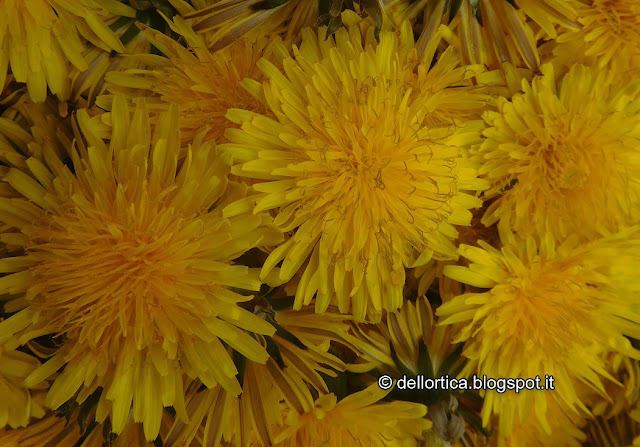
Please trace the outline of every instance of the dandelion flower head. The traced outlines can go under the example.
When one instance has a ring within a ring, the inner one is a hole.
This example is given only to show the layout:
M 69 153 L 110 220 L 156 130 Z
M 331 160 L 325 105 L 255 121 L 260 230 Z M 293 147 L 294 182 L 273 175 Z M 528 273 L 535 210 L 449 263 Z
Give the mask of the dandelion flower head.
M 636 153 L 640 142 L 640 90 L 637 83 L 623 83 L 609 71 L 577 65 L 557 82 L 552 65 L 545 65 L 541 76 L 536 77 L 530 82 L 522 81 L 523 92 L 514 95 L 511 100 L 502 100 L 498 111 L 487 111 L 484 117 L 489 127 L 484 131 L 485 139 L 478 152 L 483 161 L 480 171 L 493 185 L 485 194 L 487 199 L 495 198 L 483 216 L 483 223 L 487 226 L 504 219 L 523 239 L 530 235 L 539 238 L 548 232 L 558 240 L 575 233 L 585 240 L 616 231 L 638 222 L 640 215 L 640 159 Z
M 586 4 L 581 4 L 577 10 L 581 27 L 577 30 L 568 30 L 562 33 L 553 44 L 554 63 L 566 65 L 573 63 L 588 63 L 601 68 L 609 67 L 629 72 L 637 77 L 640 70 L 640 2 L 636 0 L 595 0 Z
M 559 245 L 548 234 L 538 246 L 532 238 L 520 241 L 504 225 L 501 229 L 502 249 L 498 250 L 481 241 L 480 247 L 460 246 L 460 254 L 471 261 L 469 267 L 447 266 L 443 273 L 455 280 L 488 290 L 477 293 L 465 293 L 443 304 L 436 313 L 444 319 L 441 324 L 465 323 L 456 341 L 465 341 L 464 356 L 469 359 L 464 373 L 486 375 L 490 377 L 531 377 L 553 375 L 555 387 L 553 396 L 564 409 L 575 414 L 580 410 L 587 410 L 583 400 L 582 384 L 604 395 L 603 378 L 612 379 L 601 356 L 607 352 L 618 352 L 635 358 L 639 355 L 625 336 L 637 337 L 640 333 L 640 315 L 632 299 L 640 286 L 637 275 L 616 273 L 615 264 L 631 262 L 638 257 L 638 236 L 631 230 L 584 245 L 571 238 Z M 550 418 L 546 413 L 545 393 L 535 390 L 512 395 L 486 391 L 482 414 L 485 427 L 493 414 L 499 417 L 500 436 L 508 437 L 515 423 L 523 423 L 533 410 L 545 432 L 550 433 Z
M 251 333 L 273 334 L 273 326 L 239 305 L 252 298 L 237 291 L 260 289 L 257 271 L 230 262 L 265 238 L 268 244 L 271 232 L 263 231 L 264 215 L 251 215 L 223 218 L 218 200 L 225 190 L 228 163 L 211 144 L 202 142 L 202 136 L 186 149 L 186 156 L 179 162 L 178 110 L 173 106 L 153 127 L 142 103 L 132 114 L 123 98 L 116 98 L 108 118 L 112 127 L 104 129 L 83 110 L 77 112 L 75 143 L 27 145 L 13 133 L 15 150 L 1 176 L 17 197 L 2 197 L 2 221 L 13 230 L 2 233 L 2 240 L 23 247 L 24 254 L 3 259 L 6 275 L 1 279 L 0 292 L 9 296 L 4 309 L 15 314 L 0 323 L 0 340 L 12 347 L 48 333 L 65 339 L 56 354 L 26 378 L 25 385 L 35 385 L 62 369 L 48 392 L 46 404 L 55 410 L 72 397 L 82 403 L 99 386 L 103 388 L 97 419 L 101 423 L 109 414 L 115 434 L 123 429 L 132 409 L 134 422 L 143 422 L 148 441 L 157 438 L 164 406 L 174 406 L 179 417 L 184 417 L 183 375 L 199 379 L 210 387 L 219 385 L 238 395 L 237 370 L 227 349 L 231 348 L 253 360 L 264 363 L 269 356 Z M 111 136 L 108 143 L 99 136 L 102 132 Z
M 202 445 L 209 445 L 210 440 L 220 439 L 234 445 L 247 445 L 254 440 L 262 445 L 274 445 L 276 433 L 284 424 L 282 405 L 300 414 L 312 411 L 314 407 L 314 395 L 330 393 L 324 377 L 332 378 L 345 371 L 346 367 L 343 361 L 329 351 L 333 341 L 349 347 L 347 332 L 349 326 L 346 320 L 350 317 L 337 313 L 331 307 L 327 313 L 318 316 L 311 306 L 296 312 L 290 309 L 272 310 L 263 302 L 259 315 L 268 312 L 265 318 L 277 328 L 276 334 L 264 339 L 270 358 L 263 364 L 248 360 L 239 360 L 239 378 L 242 384 L 242 394 L 236 398 L 220 387 L 202 390 L 197 381 L 187 390 L 186 407 L 189 418 L 188 424 L 178 420 L 166 442 L 171 445 L 190 445 L 202 438 Z
M 285 421 L 285 427 L 281 432 L 275 446 L 280 447 L 292 447 L 301 446 L 320 447 L 327 444 L 354 447 L 365 445 L 373 447 L 416 447 L 423 432 L 431 427 L 431 423 L 424 418 L 427 409 L 424 405 L 403 401 L 379 402 L 389 392 L 380 389 L 376 383 L 362 391 L 354 393 L 338 401 L 334 394 L 321 395 L 316 401 L 313 410 L 300 415 L 292 411 L 288 412 Z
M 283 72 L 264 59 L 258 63 L 268 79 L 262 84 L 247 81 L 246 87 L 258 97 L 264 97 L 275 119 L 233 108 L 226 116 L 243 127 L 226 131 L 230 142 L 220 147 L 237 161 L 231 172 L 237 176 L 267 180 L 253 186 L 257 194 L 227 208 L 229 215 L 253 207 L 254 212 L 269 210 L 275 215 L 274 224 L 282 231 L 293 235 L 269 254 L 262 271 L 263 278 L 281 261 L 280 280 L 290 280 L 308 259 L 296 291 L 295 309 L 310 303 L 317 291 L 316 310 L 322 313 L 332 302 L 344 313 L 351 311 L 357 320 L 379 320 L 382 309 L 395 310 L 401 306 L 406 266 L 425 263 L 432 258 L 455 258 L 456 225 L 470 225 L 471 209 L 482 205 L 475 192 L 486 187 L 485 181 L 478 179 L 464 148 L 478 140 L 481 123 L 472 119 L 483 107 L 485 96 L 468 83 L 475 67 L 460 67 L 453 51 L 445 52 L 432 70 L 417 58 L 411 27 L 406 21 L 398 34 L 383 31 L 377 45 L 373 27 L 347 11 L 342 15 L 347 27 L 326 40 L 324 27 L 317 33 L 305 29 L 300 48 L 294 46 L 293 57 L 283 60 Z
M 6 77 L 9 67 L 17 82 L 26 82 L 30 95 L 34 101 L 41 102 L 45 100 L 48 86 L 53 94 L 62 94 L 66 86 L 70 63 L 80 69 L 87 69 L 88 65 L 83 56 L 83 52 L 86 40 L 107 51 L 115 50 L 121 52 L 125 51 L 124 46 L 104 21 L 115 15 L 134 17 L 135 9 L 115 0 L 81 0 L 72 2 L 61 0 L 0 0 L 0 90 L 4 87 Z
M 243 78 L 264 79 L 256 64 L 259 59 L 263 57 L 273 60 L 272 48 L 275 36 L 267 35 L 259 37 L 255 40 L 241 39 L 215 53 L 207 48 L 203 37 L 196 34 L 184 20 L 177 16 L 169 24 L 186 42 L 187 48 L 161 33 L 152 29 L 145 29 L 144 34 L 157 48 L 161 49 L 166 57 L 143 58 L 146 63 L 146 69 L 123 70 L 107 73 L 106 78 L 111 93 L 124 95 L 134 100 L 143 95 L 150 110 L 165 111 L 171 103 L 179 106 L 181 138 L 185 142 L 189 142 L 206 128 L 209 128 L 205 139 L 222 143 L 225 128 L 234 125 L 224 116 L 229 108 L 237 107 L 263 114 L 267 111 L 261 102 L 240 86 Z M 102 98 L 102 105 L 108 98 Z

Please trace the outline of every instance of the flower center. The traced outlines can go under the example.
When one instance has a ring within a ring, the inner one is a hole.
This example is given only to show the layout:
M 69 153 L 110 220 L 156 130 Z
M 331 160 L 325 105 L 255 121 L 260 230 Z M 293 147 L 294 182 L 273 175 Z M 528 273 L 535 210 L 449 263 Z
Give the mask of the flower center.
M 628 43 L 640 43 L 640 3 L 636 0 L 595 0 L 594 5 L 606 20 L 606 23 L 612 34 L 617 36 L 622 40 Z
M 127 328 L 140 325 L 141 318 L 147 321 L 144 337 L 147 341 L 156 336 L 152 322 L 161 307 L 163 313 L 174 314 L 185 310 L 174 298 L 183 287 L 176 284 L 188 278 L 188 257 L 196 251 L 204 231 L 204 223 L 198 220 L 174 219 L 172 209 L 160 211 L 148 227 L 142 228 L 127 224 L 112 216 L 86 216 L 73 209 L 63 216 L 50 217 L 35 231 L 29 255 L 40 262 L 31 272 L 37 279 L 26 296 L 52 319 L 51 325 L 62 332 L 72 333 L 75 328 L 81 329 L 95 344 L 109 327 L 126 334 Z
M 554 123 L 550 122 L 545 123 L 546 134 L 540 135 L 530 143 L 530 148 L 537 156 L 537 171 L 542 181 L 546 181 L 550 190 L 573 190 L 583 188 L 589 182 L 592 172 L 592 156 L 594 152 L 594 139 L 598 139 L 594 132 L 576 120 L 565 121 L 558 118 Z

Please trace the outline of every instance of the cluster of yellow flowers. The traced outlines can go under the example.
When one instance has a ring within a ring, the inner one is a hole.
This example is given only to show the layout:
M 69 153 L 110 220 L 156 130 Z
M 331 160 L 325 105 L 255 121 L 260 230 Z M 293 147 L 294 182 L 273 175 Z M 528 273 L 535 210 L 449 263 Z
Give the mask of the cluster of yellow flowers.
M 640 0 L 0 0 L 0 447 L 232 447 L 453 447 L 640 446 Z M 381 385 L 383 378 L 467 379 L 481 377 L 522 379 L 554 376 L 553 388 L 520 390 L 466 389 L 409 390 Z

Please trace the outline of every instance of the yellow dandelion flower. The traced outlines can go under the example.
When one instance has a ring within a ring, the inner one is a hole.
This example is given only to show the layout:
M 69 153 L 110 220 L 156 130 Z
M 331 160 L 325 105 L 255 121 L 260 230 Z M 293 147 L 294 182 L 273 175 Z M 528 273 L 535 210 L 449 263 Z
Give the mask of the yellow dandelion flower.
M 446 265 L 459 265 L 468 266 L 468 261 L 464 258 L 460 258 L 454 261 L 450 260 L 441 261 L 433 260 L 423 266 L 413 269 L 412 275 L 408 277 L 406 285 L 407 289 L 406 293 L 410 293 L 414 296 L 424 296 L 431 287 L 437 291 L 441 300 L 446 301 L 454 296 L 462 294 L 466 290 L 472 291 L 473 287 L 452 280 L 443 274 L 443 270 Z M 482 240 L 494 246 L 500 242 L 496 225 L 486 226 L 480 221 L 485 209 L 484 207 L 473 212 L 473 217 L 469 227 L 458 227 L 459 235 L 455 243 L 458 246 L 462 244 L 469 245 L 477 245 L 477 240 Z
M 638 382 L 640 375 L 640 361 L 618 353 L 609 353 L 605 358 L 607 365 L 607 370 L 617 381 L 609 381 L 604 383 L 606 394 L 589 393 L 587 403 L 592 415 L 583 425 L 582 430 L 586 436 L 586 441 L 584 445 L 595 446 L 620 447 L 627 447 L 640 445 L 640 412 L 638 408 L 640 393 Z
M 546 406 L 545 411 L 549 422 L 550 432 L 545 431 L 535 414 L 536 410 L 532 409 L 528 419 L 521 423 L 516 422 L 509 436 L 504 438 L 497 432 L 492 439 L 491 446 L 502 447 L 536 447 L 547 446 L 580 447 L 591 444 L 585 444 L 587 437 L 582 429 L 586 420 L 585 414 L 577 415 L 572 411 L 563 408 L 550 394 L 556 391 L 531 391 L 544 395 L 542 399 Z M 526 398 L 522 395 L 510 395 L 510 399 L 514 400 Z M 607 444 L 594 444 L 594 446 L 603 446 Z
M 77 427 L 73 425 L 67 426 L 67 420 L 52 414 L 38 421 L 33 423 L 26 427 L 13 430 L 6 429 L 0 429 L 0 447 L 39 447 L 55 445 L 57 447 L 73 447 L 80 438 Z
M 71 161 L 65 154 L 59 136 L 66 139 L 71 132 L 70 123 L 63 121 L 57 112 L 58 102 L 55 98 L 49 97 L 44 103 L 33 103 L 28 93 L 21 91 L 15 94 L 5 105 L 6 109 L 0 118 L 0 158 L 4 175 L 11 165 L 23 170 L 28 169 L 25 157 L 21 154 L 28 154 L 32 151 L 41 154 L 44 147 L 62 157 L 64 164 Z M 20 198 L 20 193 L 6 183 L 0 181 L 0 197 L 11 198 Z M 10 251 L 23 253 L 23 245 L 1 240 L 6 247 L 10 247 Z M 10 233 L 11 225 L 3 222 L 1 234 Z
M 112 15 L 135 17 L 135 10 L 117 0 L 82 0 L 73 2 L 61 0 L 0 0 L 0 9 L 3 13 L 0 17 L 0 87 L 4 86 L 7 72 L 9 67 L 16 81 L 26 83 L 32 100 L 39 102 L 44 101 L 48 86 L 53 94 L 63 93 L 68 75 L 69 63 L 81 70 L 89 68 L 82 54 L 84 46 L 82 38 L 86 39 L 96 46 L 108 51 L 115 50 L 124 53 L 124 48 L 120 41 L 103 21 Z
M 470 225 L 471 209 L 482 205 L 474 192 L 486 187 L 466 155 L 465 146 L 477 142 L 481 123 L 471 119 L 483 108 L 486 98 L 468 83 L 476 67 L 459 67 L 454 52 L 445 52 L 432 70 L 418 59 L 410 26 L 406 21 L 400 34 L 382 31 L 379 44 L 375 43 L 373 26 L 349 26 L 361 19 L 351 12 L 342 14 L 348 29 L 339 29 L 334 37 L 325 39 L 325 26 L 317 34 L 306 28 L 300 48 L 294 47 L 294 57 L 283 60 L 283 73 L 263 58 L 258 64 L 268 80 L 261 84 L 247 81 L 246 88 L 264 98 L 276 119 L 232 108 L 226 116 L 243 127 L 226 131 L 230 143 L 220 146 L 239 163 L 231 169 L 236 176 L 266 180 L 252 187 L 258 193 L 225 209 L 227 215 L 253 208 L 254 213 L 269 209 L 276 215 L 274 223 L 283 233 L 293 232 L 288 239 L 270 253 L 261 274 L 264 279 L 281 260 L 280 280 L 287 281 L 309 260 L 297 288 L 294 309 L 310 304 L 317 291 L 316 310 L 321 313 L 333 302 L 344 313 L 351 311 L 357 320 L 379 320 L 382 309 L 395 310 L 401 306 L 406 266 L 422 265 L 432 258 L 455 258 L 456 225 Z
M 537 47 L 537 36 L 529 21 L 533 21 L 548 38 L 557 37 L 557 27 L 573 29 L 578 27 L 576 9 L 577 3 L 570 0 L 496 0 L 447 2 L 443 0 L 434 1 L 422 0 L 413 1 L 405 0 L 393 0 L 389 2 L 389 10 L 396 16 L 412 20 L 417 18 L 422 23 L 418 45 L 423 52 L 429 56 L 433 55 L 438 36 L 450 34 L 439 25 L 449 22 L 453 32 L 451 36 L 460 50 L 464 62 L 470 64 L 484 64 L 495 69 L 506 62 L 519 66 L 523 65 L 536 70 L 541 62 Z
M 612 377 L 616 378 L 617 382 L 609 381 L 604 384 L 606 392 L 605 398 L 601 395 L 594 395 L 593 401 L 588 403 L 593 415 L 602 416 L 607 419 L 622 413 L 629 412 L 637 405 L 640 400 L 640 362 L 636 360 L 618 353 L 610 353 L 605 360 L 607 364 L 609 373 Z
M 136 19 L 125 17 L 121 18 L 112 24 L 111 28 L 124 46 L 126 54 L 117 53 L 112 51 L 108 52 L 98 47 L 89 47 L 83 54 L 89 68 L 80 70 L 74 67 L 69 76 L 71 81 L 68 90 L 62 95 L 58 95 L 60 99 L 72 102 L 76 108 L 88 108 L 94 105 L 97 97 L 105 92 L 107 85 L 105 78 L 106 73 L 117 70 L 122 71 L 130 69 L 144 68 L 149 61 L 149 56 L 153 49 L 152 44 L 141 31 L 140 24 L 161 26 L 166 20 L 158 13 L 154 13 L 152 9 L 160 6 L 159 13 L 167 7 L 166 0 L 162 3 L 138 2 L 131 2 L 137 8 Z M 165 24 L 165 32 L 171 34 L 169 27 Z
M 214 54 L 206 48 L 203 38 L 199 36 L 177 16 L 170 24 L 187 42 L 189 48 L 152 29 L 145 29 L 145 36 L 169 58 L 154 58 L 142 57 L 146 62 L 146 69 L 120 70 L 107 73 L 106 78 L 110 92 L 133 98 L 146 95 L 146 103 L 151 110 L 166 110 L 170 104 L 177 104 L 180 111 L 180 128 L 183 141 L 189 142 L 205 129 L 209 128 L 206 138 L 221 142 L 226 128 L 235 125 L 224 117 L 229 108 L 237 107 L 263 114 L 267 111 L 262 102 L 241 87 L 243 78 L 263 79 L 256 62 L 263 56 L 271 59 L 272 38 L 263 35 L 254 42 L 247 39 L 240 39 L 225 49 Z M 103 107 L 107 98 L 103 98 L 97 103 Z
M 401 401 L 379 402 L 389 392 L 380 389 L 376 383 L 365 390 L 353 393 L 339 401 L 334 394 L 324 394 L 317 399 L 312 410 L 301 415 L 291 410 L 285 414 L 285 427 L 278 435 L 275 447 L 296 447 L 300 446 L 319 447 L 327 445 L 338 445 L 344 447 L 368 446 L 375 447 L 407 447 L 418 446 L 418 440 L 431 425 L 424 417 L 427 409 L 424 405 Z
M 489 290 L 461 295 L 445 303 L 438 309 L 437 314 L 445 319 L 442 324 L 464 323 L 456 341 L 465 341 L 464 356 L 469 359 L 462 375 L 478 374 L 493 378 L 540 378 L 543 386 L 547 375 L 555 377 L 552 396 L 568 413 L 586 409 L 579 386 L 586 386 L 602 394 L 606 393 L 601 378 L 614 379 L 608 372 L 602 356 L 605 352 L 617 352 L 637 359 L 640 355 L 625 336 L 637 338 L 640 334 L 640 314 L 635 303 L 640 287 L 637 275 L 626 266 L 638 263 L 640 238 L 637 228 L 583 245 L 577 243 L 576 237 L 557 245 L 548 233 L 538 246 L 532 237 L 525 240 L 517 239 L 501 224 L 501 238 L 504 245 L 500 251 L 480 241 L 480 247 L 460 246 L 460 254 L 471 261 L 470 267 L 446 266 L 444 273 L 455 280 Z M 493 413 L 499 418 L 499 432 L 502 437 L 508 437 L 514 425 L 524 423 L 533 411 L 545 433 L 551 433 L 545 393 L 535 390 L 500 394 L 494 391 L 484 391 L 483 424 L 487 426 Z
M 185 418 L 183 395 L 183 375 L 200 379 L 206 386 L 222 386 L 234 395 L 241 391 L 227 346 L 254 361 L 265 363 L 269 354 L 250 333 L 272 334 L 276 331 L 268 322 L 239 306 L 252 298 L 229 289 L 260 290 L 257 271 L 230 262 L 259 242 L 274 243 L 261 215 L 224 218 L 220 212 L 226 203 L 218 201 L 225 188 L 228 165 L 212 145 L 195 140 L 179 163 L 178 109 L 174 108 L 162 116 L 153 127 L 142 104 L 132 114 L 122 97 L 115 100 L 109 117 L 108 145 L 100 136 L 100 130 L 84 110 L 77 112 L 75 144 L 68 141 L 61 145 L 71 163 L 65 166 L 55 146 L 31 144 L 25 152 L 13 151 L 11 164 L 1 178 L 21 196 L 17 198 L 1 198 L 0 220 L 13 229 L 0 235 L 0 239 L 22 246 L 26 254 L 4 259 L 6 275 L 1 279 L 0 293 L 9 296 L 4 310 L 17 313 L 0 323 L 0 339 L 13 346 L 49 333 L 65 337 L 59 351 L 26 379 L 26 384 L 37 384 L 62 368 L 47 396 L 47 405 L 55 409 L 73 397 L 82 403 L 98 386 L 103 388 L 97 419 L 101 422 L 110 415 L 115 434 L 123 429 L 132 409 L 134 422 L 143 422 L 147 440 L 157 437 L 164 406 L 174 406 L 179 417 Z
M 558 240 L 575 233 L 586 240 L 608 232 L 615 232 L 640 220 L 640 161 L 636 151 L 640 143 L 640 90 L 637 85 L 621 82 L 610 72 L 578 65 L 573 67 L 560 81 L 556 81 L 553 66 L 545 65 L 541 76 L 535 77 L 531 83 L 522 81 L 523 93 L 514 95 L 510 101 L 503 100 L 497 112 L 487 111 L 485 117 L 488 126 L 484 133 L 486 138 L 478 152 L 483 161 L 480 171 L 493 185 L 485 194 L 486 198 L 496 198 L 484 214 L 483 223 L 489 226 L 499 220 L 507 220 L 514 231 L 524 238 L 530 235 L 538 237 L 550 232 Z
M 434 375 L 439 372 L 438 376 L 450 372 L 442 370 L 442 364 L 448 370 L 459 365 L 458 361 L 450 362 L 456 358 L 456 345 L 452 343 L 452 336 L 450 328 L 437 327 L 430 302 L 423 296 L 417 298 L 415 303 L 407 302 L 399 311 L 386 314 L 386 322 L 382 322 L 375 325 L 352 324 L 352 331 L 356 340 L 350 341 L 361 353 L 356 363 L 348 366 L 349 370 L 357 372 L 363 372 L 373 368 L 379 368 L 396 376 L 400 373 L 407 373 L 413 376 L 420 374 Z M 419 359 L 424 348 L 428 354 L 430 367 L 430 371 L 420 371 Z
M 161 434 L 153 441 L 146 440 L 143 425 L 129 422 L 120 434 L 116 436 L 105 430 L 105 425 L 97 424 L 83 432 L 81 429 L 79 432 L 84 440 L 68 446 L 69 447 L 103 447 L 106 445 L 112 447 L 156 447 L 163 444 L 162 440 L 170 425 L 171 419 L 165 412 L 162 419 Z M 64 444 L 60 445 L 56 445 L 56 447 L 67 447 Z
M 361 353 L 355 363 L 347 365 L 349 371 L 360 373 L 369 371 L 374 368 L 380 373 L 385 373 L 393 378 L 422 376 L 426 378 L 456 377 L 463 367 L 465 360 L 461 357 L 462 345 L 453 344 L 454 327 L 437 326 L 430 302 L 423 296 L 416 298 L 415 303 L 407 302 L 399 311 L 386 314 L 386 321 L 374 325 L 352 324 L 353 338 L 349 340 Z M 459 439 L 470 442 L 474 439 L 481 438 L 482 427 L 478 415 L 480 398 L 467 392 L 437 390 L 418 392 L 411 390 L 401 390 L 396 388 L 392 392 L 391 397 L 409 400 L 428 405 L 429 409 L 427 416 L 434 424 L 433 432 L 428 435 L 429 441 L 425 445 L 446 445 Z
M 0 402 L 0 428 L 7 426 L 14 428 L 26 426 L 32 418 L 40 418 L 45 415 L 44 404 L 44 397 L 47 392 L 36 389 L 31 390 L 24 386 L 24 380 L 35 370 L 40 366 L 40 362 L 34 357 L 18 350 L 9 350 L 0 345 L 0 394 L 2 398 Z M 45 383 L 35 388 L 45 389 L 47 387 Z
M 616 447 L 636 447 L 640 446 L 640 409 L 637 407 L 628 412 L 622 413 L 611 418 L 597 417 L 589 421 L 583 430 L 587 436 L 586 441 L 584 445 L 591 446 Z
M 583 63 L 603 68 L 608 66 L 625 70 L 631 70 L 636 77 L 640 69 L 640 5 L 637 0 L 594 0 L 585 4 L 581 4 L 577 11 L 581 28 L 577 30 L 567 30 L 559 36 L 553 45 L 554 62 L 564 65 L 570 65 L 574 63 Z
M 329 390 L 324 377 L 336 377 L 338 372 L 344 372 L 346 367 L 342 360 L 329 352 L 332 341 L 349 346 L 347 332 L 349 327 L 345 321 L 347 317 L 332 311 L 322 315 L 315 314 L 313 308 L 305 308 L 300 311 L 284 310 L 273 311 L 268 304 L 259 311 L 278 328 L 276 334 L 265 339 L 265 346 L 271 356 L 265 365 L 250 361 L 241 363 L 240 370 L 243 392 L 237 399 L 221 388 L 198 390 L 198 383 L 188 389 L 186 405 L 189 424 L 177 420 L 166 442 L 171 445 L 193 445 L 196 441 L 205 446 L 215 442 L 226 441 L 234 445 L 247 446 L 254 441 L 263 445 L 274 445 L 274 430 L 284 425 L 280 403 L 285 402 L 287 407 L 299 414 L 311 411 L 314 405 L 313 393 L 327 394 Z
M 102 447 L 106 445 L 113 447 L 153 447 L 157 444 L 146 441 L 140 424 L 128 423 L 121 434 L 117 437 L 109 433 L 103 425 L 92 423 L 82 429 L 78 421 L 79 411 L 74 411 L 69 419 L 55 414 L 49 414 L 44 418 L 24 428 L 13 430 L 0 430 L 0 447 Z M 168 426 L 169 420 L 165 417 L 163 421 L 163 432 Z
M 312 26 L 317 22 L 319 15 L 319 2 L 315 0 L 223 0 L 196 10 L 185 5 L 180 11 L 193 25 L 195 31 L 205 34 L 208 45 L 214 53 L 246 34 L 251 39 L 273 32 L 282 33 L 286 40 L 298 40 L 301 30 L 308 26 Z

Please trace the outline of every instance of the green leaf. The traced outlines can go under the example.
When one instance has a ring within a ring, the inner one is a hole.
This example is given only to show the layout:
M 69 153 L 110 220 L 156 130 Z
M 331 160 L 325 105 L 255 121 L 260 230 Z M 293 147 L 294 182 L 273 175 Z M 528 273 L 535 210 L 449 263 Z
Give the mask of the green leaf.
M 66 419 L 68 425 L 72 416 L 79 406 L 75 400 L 69 400 L 59 407 L 57 411 L 58 415 Z
M 464 367 L 466 363 L 462 362 L 457 366 L 453 370 L 449 371 L 449 375 L 453 378 L 458 376 Z
M 518 182 L 518 178 L 514 178 L 512 179 L 500 189 L 500 193 L 503 193 L 507 191 L 512 189 Z

